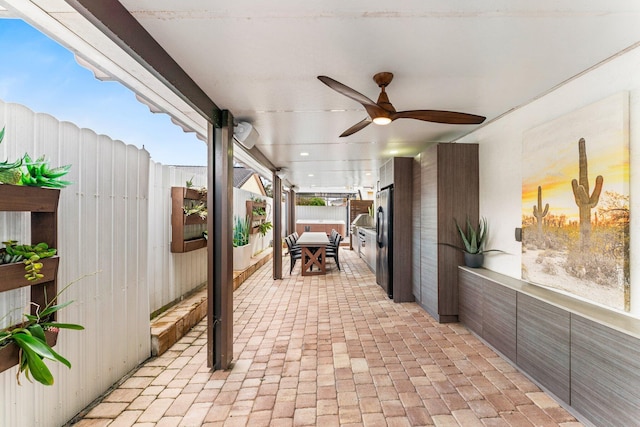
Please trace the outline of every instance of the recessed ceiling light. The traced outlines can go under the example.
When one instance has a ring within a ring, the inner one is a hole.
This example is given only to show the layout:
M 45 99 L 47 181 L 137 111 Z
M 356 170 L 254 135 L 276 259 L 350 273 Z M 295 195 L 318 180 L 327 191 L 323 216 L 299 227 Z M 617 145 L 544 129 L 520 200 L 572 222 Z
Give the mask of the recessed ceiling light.
M 309 153 L 307 152 L 302 152 L 301 151 L 300 156 L 309 156 Z
M 398 152 L 398 150 L 392 150 L 391 149 L 390 154 L 397 154 Z
M 308 174 L 309 177 L 313 177 L 315 175 L 313 174 Z
M 369 172 L 365 173 L 365 176 L 371 176 L 371 174 L 372 173 Z

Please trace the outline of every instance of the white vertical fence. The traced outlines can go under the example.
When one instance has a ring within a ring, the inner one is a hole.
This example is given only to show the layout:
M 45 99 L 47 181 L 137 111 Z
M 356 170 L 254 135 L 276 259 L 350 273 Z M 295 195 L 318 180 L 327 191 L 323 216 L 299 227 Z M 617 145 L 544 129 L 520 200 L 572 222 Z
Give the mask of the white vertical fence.
M 314 206 L 296 205 L 296 220 L 316 220 L 345 221 L 345 224 L 349 225 L 348 216 L 348 207 L 342 206 Z
M 184 186 L 191 177 L 195 186 L 205 186 L 206 174 L 199 176 L 191 171 L 155 164 L 145 151 L 43 114 L 37 114 L 18 104 L 6 104 L 0 101 L 0 127 L 6 126 L 5 140 L 0 146 L 0 160 L 15 160 L 27 152 L 33 157 L 45 155 L 53 166 L 73 164 L 67 179 L 75 183 L 61 191 L 58 226 L 58 248 L 60 256 L 59 289 L 83 275 L 91 274 L 64 292 L 60 301 L 76 301 L 60 312 L 59 321 L 83 324 L 85 331 L 61 331 L 56 350 L 72 362 L 72 370 L 58 364 L 48 363 L 55 378 L 55 385 L 48 387 L 23 380 L 21 387 L 16 384 L 16 366 L 0 374 L 0 401 L 4 402 L 0 416 L 0 426 L 61 426 L 150 355 L 149 314 L 206 281 L 206 249 L 182 254 L 170 254 L 170 186 Z M 0 213 L 0 238 L 30 242 L 28 214 L 20 213 Z M 16 308 L 15 315 L 0 326 L 15 323 L 28 304 L 28 289 L 0 293 L 0 318 Z
M 154 312 L 174 301 L 205 282 L 207 277 L 207 252 L 206 248 L 184 253 L 170 253 L 171 237 L 171 186 L 185 186 L 188 180 L 192 181 L 193 186 L 197 188 L 206 187 L 206 168 L 185 168 L 166 166 L 154 163 L 151 168 L 150 175 L 149 249 L 149 267 L 148 271 L 149 287 L 150 312 Z

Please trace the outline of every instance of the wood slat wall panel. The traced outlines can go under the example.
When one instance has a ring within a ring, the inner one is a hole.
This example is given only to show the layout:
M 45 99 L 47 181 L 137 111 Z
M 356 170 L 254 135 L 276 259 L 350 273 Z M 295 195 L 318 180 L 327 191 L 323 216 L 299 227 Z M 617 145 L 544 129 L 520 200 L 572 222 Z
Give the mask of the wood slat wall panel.
M 544 302 L 523 294 L 517 294 L 517 359 L 516 363 L 558 397 L 567 402 L 570 402 L 570 316 L 568 312 Z
M 482 337 L 490 343 L 499 351 L 512 360 L 516 361 L 516 291 L 512 290 L 486 280 L 483 290 L 483 333 Z
M 585 415 L 597 425 L 611 425 L 628 426 L 637 425 L 640 418 L 640 395 L 637 388 L 640 383 L 640 340 L 629 336 L 576 315 L 571 315 L 571 406 Z

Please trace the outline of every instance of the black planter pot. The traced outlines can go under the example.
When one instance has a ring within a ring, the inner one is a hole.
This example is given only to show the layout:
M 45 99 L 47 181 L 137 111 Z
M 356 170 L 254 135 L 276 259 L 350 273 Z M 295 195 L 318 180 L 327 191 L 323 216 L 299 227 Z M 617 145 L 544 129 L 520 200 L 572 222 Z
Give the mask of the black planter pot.
M 473 254 L 465 252 L 464 254 L 465 264 L 467 267 L 474 268 L 478 268 L 482 267 L 484 257 L 483 253 L 479 253 Z

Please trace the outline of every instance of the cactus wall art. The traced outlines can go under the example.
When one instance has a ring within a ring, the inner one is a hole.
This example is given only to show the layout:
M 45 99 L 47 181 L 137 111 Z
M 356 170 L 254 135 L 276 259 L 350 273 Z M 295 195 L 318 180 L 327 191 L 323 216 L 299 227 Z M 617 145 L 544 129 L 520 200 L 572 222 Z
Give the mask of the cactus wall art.
M 628 93 L 621 92 L 526 131 L 523 136 L 522 193 L 522 278 L 532 283 L 556 289 L 613 309 L 629 311 L 629 156 Z

